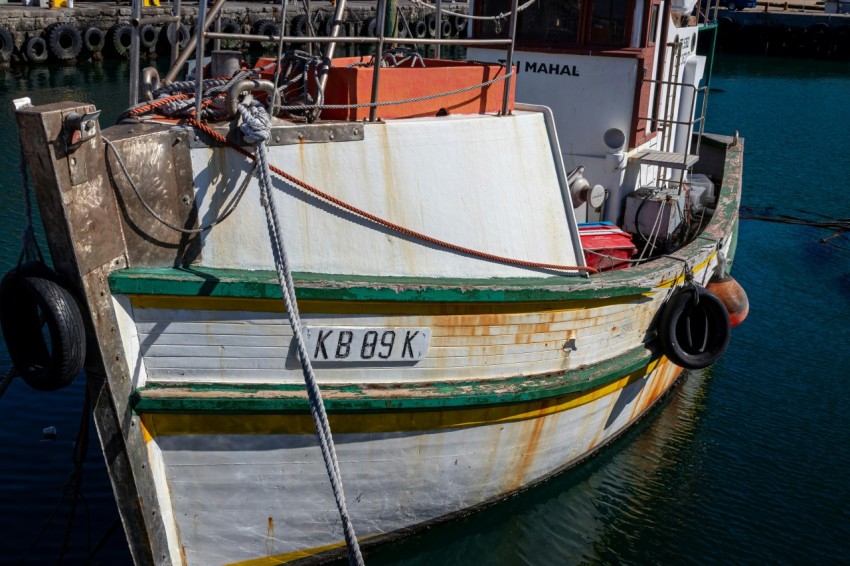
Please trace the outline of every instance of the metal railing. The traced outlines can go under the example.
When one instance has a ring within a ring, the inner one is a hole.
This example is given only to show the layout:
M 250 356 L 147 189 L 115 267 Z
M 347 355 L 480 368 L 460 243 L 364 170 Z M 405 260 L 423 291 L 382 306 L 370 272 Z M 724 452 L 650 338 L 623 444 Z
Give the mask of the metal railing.
M 249 42 L 271 42 L 297 44 L 322 44 L 326 46 L 322 64 L 319 70 L 320 90 L 316 100 L 320 100 L 326 84 L 328 72 L 336 45 L 340 43 L 355 45 L 375 45 L 374 70 L 371 98 L 372 105 L 377 102 L 381 63 L 387 43 L 435 47 L 435 57 L 440 58 L 440 46 L 506 46 L 504 90 L 501 111 L 503 115 L 508 114 L 512 78 L 511 73 L 515 41 L 518 0 L 511 0 L 510 24 L 507 38 L 474 39 L 445 39 L 441 37 L 440 24 L 443 13 L 441 3 L 437 2 L 435 38 L 397 38 L 386 34 L 384 23 L 386 17 L 388 0 L 377 0 L 377 37 L 338 37 L 346 7 L 346 0 L 337 0 L 333 17 L 334 22 L 330 36 L 322 37 L 311 34 L 309 38 L 281 34 L 272 36 L 214 31 L 208 31 L 212 24 L 218 20 L 226 0 L 218 0 L 208 12 L 206 2 L 198 3 L 197 25 L 196 32 L 182 51 L 176 45 L 179 41 L 179 29 L 175 30 L 175 36 L 172 45 L 172 66 L 161 82 L 166 84 L 175 80 L 194 52 L 196 61 L 202 62 L 205 54 L 204 45 L 207 39 Z M 139 102 L 139 54 L 138 25 L 133 25 L 131 57 L 130 106 Z M 197 64 L 195 76 L 199 91 L 196 97 L 196 113 L 200 116 L 201 88 L 203 77 L 203 64 Z M 133 21 L 141 24 L 141 5 L 143 0 L 133 0 Z M 175 0 L 172 15 L 166 19 L 179 21 L 180 0 Z M 375 121 L 376 106 L 372 106 L 370 120 Z

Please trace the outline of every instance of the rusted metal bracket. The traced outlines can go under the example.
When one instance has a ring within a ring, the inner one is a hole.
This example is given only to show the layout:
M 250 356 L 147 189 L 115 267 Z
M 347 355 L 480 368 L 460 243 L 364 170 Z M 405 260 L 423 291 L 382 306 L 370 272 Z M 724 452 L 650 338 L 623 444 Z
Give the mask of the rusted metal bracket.
M 98 120 L 101 110 L 96 110 L 83 114 L 73 111 L 64 115 L 62 124 L 70 181 L 72 186 L 78 185 L 87 181 L 88 177 L 86 166 L 86 155 L 85 151 L 80 154 L 76 153 L 84 143 L 95 138 L 98 131 Z
M 360 141 L 364 140 L 364 129 L 362 124 L 356 123 L 347 123 L 343 124 L 306 124 L 298 126 L 280 126 L 271 128 L 271 135 L 268 145 L 270 146 L 299 144 L 304 143 L 323 143 Z M 201 132 L 196 131 L 188 137 L 190 148 L 219 147 L 223 144 L 206 136 Z M 245 143 L 237 127 L 231 127 L 228 132 L 221 132 L 226 137 L 241 146 L 248 147 L 252 144 Z
M 95 137 L 97 132 L 97 122 L 101 111 L 97 110 L 83 115 L 73 111 L 67 114 L 64 118 L 64 128 L 66 148 L 68 153 L 72 153 L 85 142 Z

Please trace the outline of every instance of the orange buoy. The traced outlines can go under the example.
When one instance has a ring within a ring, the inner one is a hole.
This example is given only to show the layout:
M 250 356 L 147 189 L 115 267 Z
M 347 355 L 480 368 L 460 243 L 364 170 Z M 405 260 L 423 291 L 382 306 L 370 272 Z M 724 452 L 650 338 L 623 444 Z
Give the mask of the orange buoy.
M 736 280 L 726 273 L 713 276 L 705 288 L 718 297 L 726 308 L 729 314 L 731 326 L 734 327 L 744 321 L 748 314 L 749 308 L 749 303 L 747 295 L 744 289 Z

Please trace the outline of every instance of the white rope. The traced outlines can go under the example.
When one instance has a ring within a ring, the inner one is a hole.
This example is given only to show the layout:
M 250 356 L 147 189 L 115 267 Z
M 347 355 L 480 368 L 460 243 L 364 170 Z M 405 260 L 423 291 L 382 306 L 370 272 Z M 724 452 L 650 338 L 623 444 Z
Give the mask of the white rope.
M 325 407 L 315 377 L 303 335 L 294 286 L 285 249 L 277 211 L 271 192 L 271 173 L 267 159 L 266 144 L 270 137 L 271 120 L 263 107 L 258 104 L 247 107 L 243 104 L 238 107 L 243 122 L 240 128 L 245 140 L 256 144 L 256 157 L 259 169 L 259 180 L 261 199 L 268 225 L 278 278 L 301 364 L 310 403 L 310 408 L 321 450 L 342 523 L 349 555 L 349 564 L 360 566 L 364 564 L 353 526 L 348 514 L 340 471 Z
M 458 12 L 450 10 L 441 10 L 441 13 L 446 14 L 450 14 L 455 17 L 472 20 L 485 21 L 492 21 L 496 22 L 506 20 L 511 14 L 511 12 L 502 12 L 494 16 L 476 16 L 466 13 Z M 412 3 L 431 10 L 436 11 L 436 7 L 426 3 L 421 0 L 411 0 Z M 529 0 L 525 3 L 517 8 L 517 13 L 523 11 L 540 0 Z

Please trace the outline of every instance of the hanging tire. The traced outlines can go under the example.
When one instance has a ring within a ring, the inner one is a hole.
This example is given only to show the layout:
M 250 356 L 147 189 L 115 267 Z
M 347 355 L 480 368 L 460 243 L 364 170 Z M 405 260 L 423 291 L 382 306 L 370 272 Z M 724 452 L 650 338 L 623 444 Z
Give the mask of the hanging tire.
M 429 27 L 427 22 L 422 19 L 418 19 L 412 27 L 412 33 L 415 38 L 425 38 L 428 34 Z
M 308 18 L 304 15 L 300 15 L 293 18 L 290 23 L 290 35 L 296 37 L 306 37 L 308 30 Z
M 48 42 L 51 54 L 58 60 L 63 61 L 74 59 L 79 55 L 83 47 L 83 41 L 82 36 L 79 31 L 74 26 L 67 24 L 60 24 L 51 28 L 48 38 Z
M 105 45 L 105 33 L 100 29 L 96 27 L 91 27 L 86 29 L 83 35 L 83 44 L 86 50 L 91 53 L 98 53 L 102 51 Z
M 141 47 L 149 51 L 155 51 L 159 39 L 160 31 L 158 28 L 150 24 L 145 24 L 139 28 L 139 42 Z
M 335 21 L 332 16 L 330 16 L 324 20 L 323 20 L 319 28 L 319 33 L 327 37 L 330 37 Z M 339 25 L 339 30 L 338 37 L 345 37 L 346 33 L 345 22 L 340 20 Z
M 128 24 L 115 24 L 110 30 L 112 47 L 117 55 L 121 57 L 128 57 L 132 41 L 132 27 Z
M 258 20 L 253 26 L 252 31 L 255 35 L 268 36 L 273 36 L 278 35 L 278 28 L 277 24 L 273 21 L 268 19 Z
M 191 37 L 191 33 L 188 27 L 184 24 L 178 24 L 172 21 L 166 28 L 166 38 L 169 47 L 177 42 L 180 49 L 184 49 L 188 43 Z
M 360 31 L 360 35 L 364 37 L 376 37 L 377 27 L 377 23 L 376 18 L 370 17 L 365 20 L 361 25 Z
M 427 35 L 430 37 L 436 37 L 436 30 L 437 20 L 435 14 L 430 14 L 425 17 L 425 22 L 427 26 Z
M 454 16 L 451 20 L 452 26 L 454 29 L 456 34 L 459 36 L 463 35 L 466 31 L 468 22 L 467 18 L 459 16 Z
M 27 384 L 34 389 L 42 391 L 53 391 L 69 385 L 84 366 L 86 347 L 85 328 L 82 316 L 75 300 L 68 290 L 61 286 L 55 273 L 43 264 L 33 261 L 6 274 L 0 285 L 0 323 L 13 365 Z M 47 327 L 49 344 L 43 331 L 43 326 Z
M 41 37 L 29 37 L 24 44 L 24 54 L 28 62 L 34 64 L 42 63 L 46 61 L 48 57 L 48 49 L 46 41 Z
M 451 23 L 446 19 L 442 19 L 440 23 L 441 38 L 447 38 L 451 37 L 453 30 Z
M 13 52 L 15 47 L 13 38 L 9 31 L 4 27 L 0 26 L 0 61 L 9 61 Z
M 397 37 L 404 38 L 408 37 L 409 27 L 406 22 L 402 20 L 397 25 Z
M 727 349 L 731 335 L 731 327 L 728 312 L 720 299 L 710 292 L 699 286 L 686 286 L 675 291 L 664 307 L 657 329 L 662 353 L 677 365 L 689 369 L 701 369 L 709 366 L 719 359 Z

